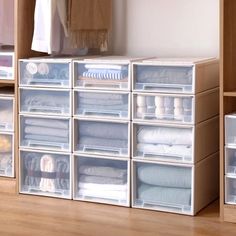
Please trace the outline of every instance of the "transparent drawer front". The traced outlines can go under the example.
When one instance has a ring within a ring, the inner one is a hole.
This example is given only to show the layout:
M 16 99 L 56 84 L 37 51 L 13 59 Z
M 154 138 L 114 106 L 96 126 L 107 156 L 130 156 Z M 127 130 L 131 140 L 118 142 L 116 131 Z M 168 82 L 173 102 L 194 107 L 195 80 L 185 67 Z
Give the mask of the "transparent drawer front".
M 0 53 L 0 79 L 8 79 L 12 80 L 14 79 L 14 75 L 13 60 L 13 55 L 3 54 Z
M 106 93 L 84 92 L 78 91 L 75 91 L 75 115 L 84 116 L 91 116 L 118 118 L 124 118 L 124 119 L 129 117 L 129 95 L 127 94 Z
M 133 98 L 134 98 L 134 117 L 135 119 L 164 121 L 189 123 L 193 122 L 193 98 L 189 96 L 189 97 L 174 96 L 162 95 L 151 96 L 139 94 L 135 94 Z
M 77 133 L 77 137 L 75 137 L 75 145 L 76 151 L 87 153 L 101 154 L 106 155 L 124 156 L 128 156 L 129 142 L 129 128 L 128 124 L 118 123 L 106 122 L 94 121 L 90 121 L 76 120 L 75 127 L 75 132 Z
M 164 165 L 148 163 L 134 162 L 134 177 L 133 181 L 134 183 L 133 188 L 133 205 L 137 207 L 154 209 L 158 210 L 162 210 L 183 213 L 190 213 L 192 206 L 191 200 L 192 176 L 192 169 L 189 167 L 185 167 Z
M 123 89 L 128 90 L 129 88 L 129 65 L 127 64 L 107 64 L 94 62 L 94 63 L 75 62 L 74 65 L 74 69 L 75 83 L 76 87 L 80 87 L 82 88 L 86 87 L 93 88 L 116 89 Z
M 34 86 L 65 87 L 70 87 L 70 63 L 51 63 L 43 62 L 37 61 L 39 62 L 27 60 L 29 61 L 20 61 L 20 85 L 27 86 L 27 85 Z
M 228 145 L 236 146 L 236 114 L 232 115 L 226 115 L 225 118 L 225 144 Z
M 129 204 L 128 163 L 127 161 L 105 159 L 86 157 L 76 157 L 75 162 L 75 171 L 76 175 L 75 188 L 75 198 L 78 199 L 106 203 L 122 205 L 127 205 Z
M 236 149 L 228 148 L 226 146 L 225 151 L 225 173 L 231 175 L 235 175 L 236 177 Z
M 20 185 L 20 192 L 23 193 L 35 194 L 39 195 L 52 196 L 64 198 L 71 198 L 71 172 L 70 155 L 57 154 L 32 152 L 25 151 L 21 151 L 20 162 L 21 166 L 20 173 L 21 178 Z
M 133 129 L 134 133 L 134 157 L 138 157 L 145 158 L 170 160 L 185 161 L 189 162 L 193 160 L 193 128 L 179 128 L 175 127 L 155 126 L 135 124 Z
M 13 131 L 14 127 L 13 114 L 13 99 L 11 98 L 1 98 L 0 96 L 0 130 L 5 131 Z
M 225 180 L 225 202 L 228 204 L 236 204 L 236 178 L 226 177 Z
M 193 67 L 171 66 L 146 65 L 134 65 L 133 70 L 134 68 L 134 80 L 135 82 L 134 89 L 139 90 L 153 91 L 162 92 L 171 92 L 178 93 L 193 92 Z
M 69 91 L 65 91 L 43 90 L 37 90 L 35 89 L 31 90 L 21 88 L 20 91 L 20 112 L 38 113 L 47 114 L 69 115 L 71 114 L 70 102 L 71 98 L 70 93 Z
M 70 137 L 71 133 L 70 128 L 70 119 L 59 119 L 39 118 L 27 116 L 20 116 L 20 143 L 21 147 L 39 148 L 45 149 L 45 148 L 49 149 L 66 151 L 70 151 Z
M 0 133 L 0 176 L 13 177 L 14 175 L 14 169 L 13 171 L 14 162 L 13 158 L 14 154 L 13 135 Z

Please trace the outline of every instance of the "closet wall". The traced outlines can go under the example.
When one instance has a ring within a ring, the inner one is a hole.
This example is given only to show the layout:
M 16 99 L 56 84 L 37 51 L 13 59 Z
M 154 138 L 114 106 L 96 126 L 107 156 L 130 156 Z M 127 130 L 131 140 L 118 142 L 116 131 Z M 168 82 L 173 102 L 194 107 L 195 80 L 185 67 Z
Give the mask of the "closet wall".
M 168 56 L 194 56 L 198 57 L 203 56 L 218 56 L 219 44 L 219 0 L 129 0 L 114 0 L 113 14 L 114 18 L 113 31 L 113 43 L 115 52 L 141 56 L 151 56 L 155 55 L 167 57 Z

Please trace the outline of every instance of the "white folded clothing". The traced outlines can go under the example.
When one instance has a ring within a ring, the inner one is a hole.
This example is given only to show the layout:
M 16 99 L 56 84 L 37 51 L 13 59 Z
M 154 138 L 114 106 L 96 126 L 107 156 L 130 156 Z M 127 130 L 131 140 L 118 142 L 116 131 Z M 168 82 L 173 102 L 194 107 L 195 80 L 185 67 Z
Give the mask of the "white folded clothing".
M 79 182 L 78 186 L 80 190 L 81 189 L 84 189 L 98 191 L 127 191 L 127 184 L 120 185 L 112 184 L 97 184 L 91 183 Z

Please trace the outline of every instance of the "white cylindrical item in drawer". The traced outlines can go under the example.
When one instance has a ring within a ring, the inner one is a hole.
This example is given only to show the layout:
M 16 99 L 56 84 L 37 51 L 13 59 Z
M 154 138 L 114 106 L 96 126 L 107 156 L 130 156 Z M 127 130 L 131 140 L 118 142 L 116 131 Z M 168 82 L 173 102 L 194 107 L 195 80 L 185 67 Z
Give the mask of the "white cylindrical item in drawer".
M 100 58 L 89 59 L 81 61 L 74 61 L 74 87 L 78 88 L 82 88 L 112 90 L 130 90 L 131 76 L 131 71 L 130 64 L 133 59 L 128 59 L 124 57 L 98 57 Z
M 71 91 L 68 89 L 62 89 L 30 88 L 20 88 L 20 112 L 23 113 L 41 114 L 42 115 L 46 114 L 50 115 L 54 115 L 71 116 L 72 114 L 72 100 Z
M 83 117 L 88 117 L 103 118 L 124 119 L 129 120 L 131 111 L 130 110 L 130 94 L 125 92 L 115 92 L 111 93 L 111 92 L 92 91 L 88 91 L 74 90 L 74 116 Z
M 186 95 L 155 93 L 133 93 L 133 120 L 161 122 L 162 123 L 175 123 L 192 124 L 199 123 L 203 121 L 213 117 L 219 114 L 219 89 L 214 89 L 198 94 L 196 96 L 190 95 Z
M 225 174 L 230 175 L 236 176 L 236 148 L 225 147 Z
M 71 167 L 72 163 L 71 158 L 71 154 L 41 151 L 27 150 L 20 150 L 20 193 L 47 196 L 65 198 L 72 199 L 72 188 Z
M 132 157 L 136 159 L 157 160 L 165 161 L 182 162 L 196 163 L 219 150 L 219 143 L 218 139 L 219 131 L 219 121 L 218 117 L 215 117 L 199 124 L 195 126 L 185 125 L 174 125 L 149 123 L 133 123 L 133 140 L 132 145 L 133 153 Z
M 0 134 L 0 176 L 9 177 L 14 177 L 14 135 L 10 133 L 2 132 Z
M 46 87 L 68 88 L 72 88 L 71 81 L 72 74 L 71 69 L 71 59 L 63 59 L 49 58 L 51 59 L 41 57 L 41 58 L 24 59 L 19 61 L 20 72 L 19 75 L 20 76 L 19 81 L 20 86 Z
M 155 92 L 178 93 L 183 93 L 194 94 L 208 90 L 219 86 L 219 75 L 218 62 L 215 58 L 190 59 L 176 59 L 156 58 L 152 59 L 144 60 L 141 62 L 133 62 L 133 81 L 133 91 L 151 91 Z
M 74 119 L 74 150 L 76 153 L 104 155 L 110 155 L 118 157 L 130 157 L 130 122 L 119 122 L 115 121 L 109 122 L 101 120 L 94 120 Z
M 20 147 L 25 148 L 43 149 L 50 150 L 70 152 L 71 150 L 71 118 L 50 117 L 50 116 L 46 117 L 40 116 L 24 115 L 20 115 Z
M 236 146 L 236 113 L 233 114 L 225 115 L 225 144 L 228 146 Z
M 74 199 L 77 200 L 89 201 L 110 204 L 126 206 L 130 206 L 130 163 L 128 160 L 116 159 L 110 157 L 104 158 L 99 158 L 91 156 L 81 156 L 75 155 L 74 160 L 74 171 L 75 175 L 74 188 Z
M 236 205 L 236 177 L 234 176 L 225 176 L 225 203 L 227 204 L 231 204 Z
M 12 96 L 1 96 L 0 94 L 0 131 L 14 131 L 14 97 Z
M 194 215 L 213 200 L 218 197 L 218 161 L 219 153 L 216 153 L 206 158 L 195 165 L 179 164 L 179 165 L 171 163 L 155 162 L 135 160 L 132 161 L 132 206 L 136 208 L 140 208 L 170 212 L 190 215 Z
M 1 52 L 0 53 L 0 79 L 3 80 L 14 80 L 14 52 L 7 51 L 3 51 Z

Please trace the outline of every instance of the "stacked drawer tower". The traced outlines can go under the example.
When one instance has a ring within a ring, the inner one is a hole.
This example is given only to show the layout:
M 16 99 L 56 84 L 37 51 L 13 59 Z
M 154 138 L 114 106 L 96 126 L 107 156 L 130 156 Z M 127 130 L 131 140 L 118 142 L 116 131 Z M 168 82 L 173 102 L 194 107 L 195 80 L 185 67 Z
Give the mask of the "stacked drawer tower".
M 218 134 L 219 93 L 218 66 L 218 61 L 213 59 L 197 60 L 182 60 L 160 59 L 156 58 L 133 63 L 133 79 L 132 112 L 133 116 L 132 164 L 132 207 L 143 208 L 194 215 L 218 196 L 218 151 L 219 147 Z
M 19 167 L 20 176 L 19 185 L 19 189 L 20 193 L 40 195 L 72 199 L 72 59 L 48 58 L 38 58 L 19 60 L 20 70 L 19 97 L 20 103 L 19 112 L 20 144 Z
M 88 59 L 81 61 L 74 61 L 74 111 L 73 109 L 74 121 L 74 151 L 74 199 L 126 206 L 130 206 L 130 146 L 131 124 L 131 60 L 127 58 L 109 56 L 92 59 Z

